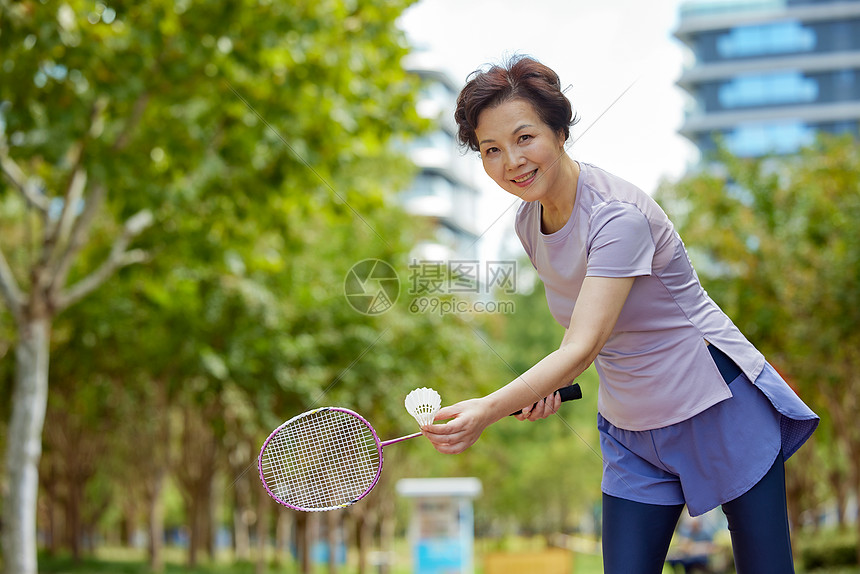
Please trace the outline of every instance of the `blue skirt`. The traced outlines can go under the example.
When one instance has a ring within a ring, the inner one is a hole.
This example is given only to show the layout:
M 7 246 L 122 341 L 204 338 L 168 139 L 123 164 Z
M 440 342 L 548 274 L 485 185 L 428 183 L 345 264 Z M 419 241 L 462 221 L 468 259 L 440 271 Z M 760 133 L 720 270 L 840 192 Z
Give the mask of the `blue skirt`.
M 644 431 L 631 431 L 617 428 L 598 414 L 598 426 L 604 465 L 602 487 L 603 493 L 633 501 L 661 505 L 687 504 L 690 515 L 697 516 L 744 494 L 762 478 L 772 466 L 779 452 L 787 459 L 809 438 L 817 426 L 819 418 L 797 396 L 771 365 L 767 364 L 755 382 L 751 382 L 725 354 L 710 344 L 709 349 L 732 393 L 731 397 L 684 421 L 665 427 Z

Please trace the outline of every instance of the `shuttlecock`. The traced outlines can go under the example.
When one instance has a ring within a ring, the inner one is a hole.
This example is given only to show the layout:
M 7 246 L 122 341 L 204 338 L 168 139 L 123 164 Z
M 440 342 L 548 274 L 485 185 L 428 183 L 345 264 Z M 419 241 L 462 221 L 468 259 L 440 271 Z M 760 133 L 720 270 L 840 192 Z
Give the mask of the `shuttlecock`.
M 412 391 L 405 397 L 405 406 L 408 412 L 413 416 L 420 426 L 428 425 L 434 422 L 435 415 L 439 410 L 441 406 L 441 398 L 437 391 L 430 388 L 422 387 Z

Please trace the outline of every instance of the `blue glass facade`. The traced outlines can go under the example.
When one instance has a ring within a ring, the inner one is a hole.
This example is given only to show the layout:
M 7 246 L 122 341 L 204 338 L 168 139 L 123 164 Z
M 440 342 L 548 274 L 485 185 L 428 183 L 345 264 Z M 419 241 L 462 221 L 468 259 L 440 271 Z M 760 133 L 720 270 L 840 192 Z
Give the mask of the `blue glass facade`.
M 737 26 L 729 29 L 705 31 L 697 35 L 692 46 L 697 62 L 706 63 L 764 57 L 774 57 L 813 53 L 829 53 L 860 49 L 860 17 L 844 20 L 813 22 L 803 22 L 795 20 L 785 20 L 768 23 L 757 23 Z
M 700 109 L 708 113 L 739 109 L 763 107 L 768 108 L 801 104 L 852 102 L 860 101 L 860 69 L 851 69 L 813 73 L 806 73 L 797 69 L 742 75 L 714 81 L 704 82 L 697 87 L 697 101 Z
M 790 153 L 813 141 L 818 131 L 860 133 L 860 1 L 808 0 L 691 0 L 682 5 L 680 25 L 675 35 L 688 46 L 694 57 L 694 65 L 686 70 L 679 82 L 691 95 L 693 102 L 681 131 L 705 152 L 714 149 L 716 137 L 721 137 L 727 146 L 738 155 L 757 156 L 772 153 Z
M 770 55 L 801 53 L 813 51 L 816 45 L 817 35 L 814 30 L 804 27 L 801 23 L 790 21 L 759 25 L 753 25 L 735 28 L 728 31 L 708 38 L 707 47 L 714 46 L 715 50 L 709 52 L 719 59 L 732 59 Z
M 741 157 L 759 156 L 765 153 L 787 154 L 795 152 L 799 147 L 813 143 L 816 134 L 815 129 L 800 122 L 783 121 L 778 122 L 755 124 L 745 124 L 723 134 L 723 140 L 730 150 Z
M 769 105 L 791 104 L 802 102 L 814 102 L 818 97 L 819 91 L 817 82 L 805 76 L 796 70 L 737 77 L 717 85 L 717 90 L 715 106 L 721 109 L 728 109 Z

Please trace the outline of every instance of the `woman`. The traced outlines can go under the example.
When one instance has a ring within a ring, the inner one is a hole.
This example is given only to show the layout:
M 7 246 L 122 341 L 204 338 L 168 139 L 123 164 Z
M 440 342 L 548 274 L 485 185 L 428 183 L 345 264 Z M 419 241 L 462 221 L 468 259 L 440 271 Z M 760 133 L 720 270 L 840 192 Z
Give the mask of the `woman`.
M 786 506 L 783 462 L 800 447 L 816 428 L 818 419 L 702 289 L 674 227 L 659 206 L 640 189 L 592 165 L 575 161 L 563 151 L 574 118 L 555 71 L 525 56 L 472 74 L 459 96 L 455 113 L 461 144 L 479 152 L 485 171 L 501 188 L 523 200 L 516 217 L 516 232 L 546 288 L 547 302 L 554 318 L 566 328 L 560 347 L 519 377 L 491 394 L 443 408 L 436 417 L 447 424 L 425 426 L 422 431 L 441 453 L 460 453 L 474 443 L 488 425 L 522 408 L 520 419 L 536 420 L 555 413 L 561 401 L 552 391 L 574 380 L 594 361 L 599 374 L 598 419 L 604 468 L 602 483 L 604 568 L 606 573 L 660 573 L 683 505 L 695 516 L 721 505 L 728 519 L 738 573 L 760 574 L 793 572 Z

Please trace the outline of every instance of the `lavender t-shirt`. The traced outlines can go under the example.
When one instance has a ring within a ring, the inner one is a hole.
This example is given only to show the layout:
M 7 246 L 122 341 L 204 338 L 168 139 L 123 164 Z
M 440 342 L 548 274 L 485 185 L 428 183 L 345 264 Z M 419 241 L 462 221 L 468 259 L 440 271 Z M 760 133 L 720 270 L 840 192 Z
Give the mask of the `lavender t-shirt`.
M 682 242 L 665 213 L 652 198 L 633 185 L 594 166 L 582 163 L 573 212 L 563 228 L 553 234 L 542 234 L 540 202 L 523 202 L 517 213 L 516 232 L 544 284 L 551 314 L 567 329 L 585 276 L 636 278 L 611 335 L 594 362 L 600 377 L 598 408 L 604 418 L 619 428 L 630 430 L 650 430 L 683 421 L 732 396 L 706 348 L 706 341 L 717 346 L 742 369 L 751 381 L 755 381 L 765 365 L 764 357 L 744 336 L 702 288 Z

